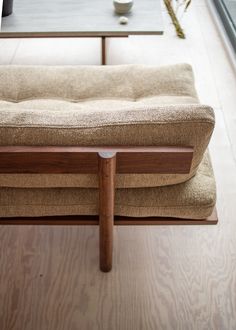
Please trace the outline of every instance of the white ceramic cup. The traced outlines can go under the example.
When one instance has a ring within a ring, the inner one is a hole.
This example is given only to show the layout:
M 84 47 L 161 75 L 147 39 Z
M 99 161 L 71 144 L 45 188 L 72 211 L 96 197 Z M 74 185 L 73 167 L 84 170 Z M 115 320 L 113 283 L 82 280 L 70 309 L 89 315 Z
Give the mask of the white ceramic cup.
M 115 9 L 116 13 L 119 14 L 124 14 L 128 13 L 131 9 L 133 5 L 133 0 L 114 0 L 113 2 Z

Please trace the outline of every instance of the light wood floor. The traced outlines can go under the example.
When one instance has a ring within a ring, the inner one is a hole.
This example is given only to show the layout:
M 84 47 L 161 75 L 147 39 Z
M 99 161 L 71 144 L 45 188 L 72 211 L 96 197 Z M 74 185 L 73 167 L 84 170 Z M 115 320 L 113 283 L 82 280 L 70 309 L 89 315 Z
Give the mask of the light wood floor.
M 186 61 L 192 64 L 195 71 L 197 88 L 202 102 L 215 106 L 217 124 L 210 148 L 217 182 L 219 223 L 217 226 L 165 227 L 121 227 L 115 229 L 114 267 L 112 273 L 104 274 L 98 271 L 98 228 L 82 227 L 0 227 L 0 330 L 9 330 L 153 330 L 165 329 L 170 330 L 236 330 L 236 78 L 204 0 L 197 0 L 183 21 L 187 34 L 187 40 L 183 41 L 176 38 L 168 17 L 164 14 L 166 35 L 162 37 L 134 37 L 130 39 L 110 40 L 108 54 L 110 64 L 129 63 L 165 64 Z M 0 63 L 23 64 L 99 64 L 99 40 L 0 40 Z

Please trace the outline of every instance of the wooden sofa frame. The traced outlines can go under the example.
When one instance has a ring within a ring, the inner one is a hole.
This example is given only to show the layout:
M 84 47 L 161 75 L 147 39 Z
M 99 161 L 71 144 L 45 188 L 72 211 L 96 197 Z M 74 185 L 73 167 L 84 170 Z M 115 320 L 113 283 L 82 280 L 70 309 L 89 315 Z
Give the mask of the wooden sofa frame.
M 125 173 L 140 174 L 144 173 L 169 174 L 184 174 L 189 173 L 191 166 L 194 148 L 190 146 L 185 147 L 167 146 L 160 147 L 152 146 L 91 146 L 87 147 L 67 146 L 0 146 L 0 173 L 8 174 L 11 173 L 32 173 L 57 174 L 61 173 L 94 174 L 98 174 L 99 178 L 99 216 L 68 216 L 25 218 L 21 217 L 17 218 L 0 218 L 0 224 L 8 225 L 13 224 L 50 225 L 54 224 L 59 225 L 99 225 L 100 247 L 100 269 L 105 272 L 111 271 L 112 265 L 113 237 L 113 225 L 171 225 L 216 224 L 218 220 L 215 208 L 210 217 L 204 220 L 190 219 L 182 219 L 162 217 L 150 217 L 144 218 L 124 217 L 114 216 L 115 180 L 116 173 Z

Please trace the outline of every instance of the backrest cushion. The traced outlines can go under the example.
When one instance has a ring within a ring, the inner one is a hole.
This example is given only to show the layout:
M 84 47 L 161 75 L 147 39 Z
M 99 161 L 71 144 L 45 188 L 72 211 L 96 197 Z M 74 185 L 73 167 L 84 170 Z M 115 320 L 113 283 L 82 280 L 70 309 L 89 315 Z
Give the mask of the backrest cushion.
M 193 83 L 193 75 L 191 67 L 187 64 L 178 65 L 163 67 L 158 67 L 139 65 L 107 66 L 79 66 L 75 67 L 67 66 L 56 67 L 52 66 L 0 66 L 0 99 L 8 101 L 17 102 L 32 99 L 62 99 L 72 101 L 79 101 L 87 99 L 126 99 L 137 100 L 141 98 L 157 96 L 163 95 L 192 97 L 197 98 L 196 92 Z

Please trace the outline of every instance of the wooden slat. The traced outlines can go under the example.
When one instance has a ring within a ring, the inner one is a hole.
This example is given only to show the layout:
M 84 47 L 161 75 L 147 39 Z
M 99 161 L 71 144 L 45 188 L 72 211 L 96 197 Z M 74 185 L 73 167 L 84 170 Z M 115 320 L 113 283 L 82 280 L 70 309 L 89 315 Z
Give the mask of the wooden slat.
M 161 150 L 157 152 L 147 152 L 125 153 L 118 153 L 117 158 L 117 173 L 131 173 L 135 174 L 148 173 L 171 174 L 185 174 L 190 172 L 192 159 L 193 155 L 193 151 L 186 150 L 170 151 L 166 150 L 162 151 Z
M 98 161 L 96 153 L 89 153 L 85 152 L 81 153 L 59 152 L 36 152 L 38 153 L 30 152 L 14 152 L 10 153 L 0 153 L 0 173 L 46 173 L 50 174 L 55 173 L 55 174 L 64 173 L 97 173 Z
M 214 225 L 218 223 L 218 217 L 216 208 L 215 207 L 211 215 L 207 218 L 202 220 L 203 219 L 183 219 L 179 218 L 163 217 L 149 217 L 144 218 L 122 217 L 115 217 L 115 225 L 168 225 Z
M 2 146 L 0 149 L 0 173 L 91 173 L 98 173 L 98 152 L 113 152 L 117 153 L 117 169 L 116 173 L 149 173 L 178 174 L 189 173 L 193 155 L 193 147 L 155 147 L 151 146 L 143 147 L 109 146 L 99 147 L 95 146 L 89 147 L 66 147 L 50 146 L 40 147 L 36 146 L 32 147 L 26 146 Z
M 170 152 L 181 153 L 183 152 L 190 153 L 193 151 L 193 147 L 189 146 L 120 146 L 116 145 L 112 146 L 108 146 L 103 146 L 0 146 L 0 153 L 20 153 L 24 152 L 33 153 L 39 153 L 43 152 L 50 153 L 62 152 L 67 153 L 72 153 L 72 152 L 76 153 L 86 152 L 90 153 L 95 152 L 134 152 L 132 153 L 139 152 Z
M 54 217 L 35 217 L 33 218 L 29 217 L 7 218 L 0 218 L 0 224 L 3 225 L 99 225 L 99 216 L 56 216 Z M 218 220 L 217 212 L 215 207 L 211 216 L 206 219 L 201 220 L 197 219 L 185 219 L 166 217 L 145 217 L 141 218 L 133 217 L 123 217 L 115 216 L 114 224 L 117 225 L 154 225 L 213 225 L 217 224 Z

